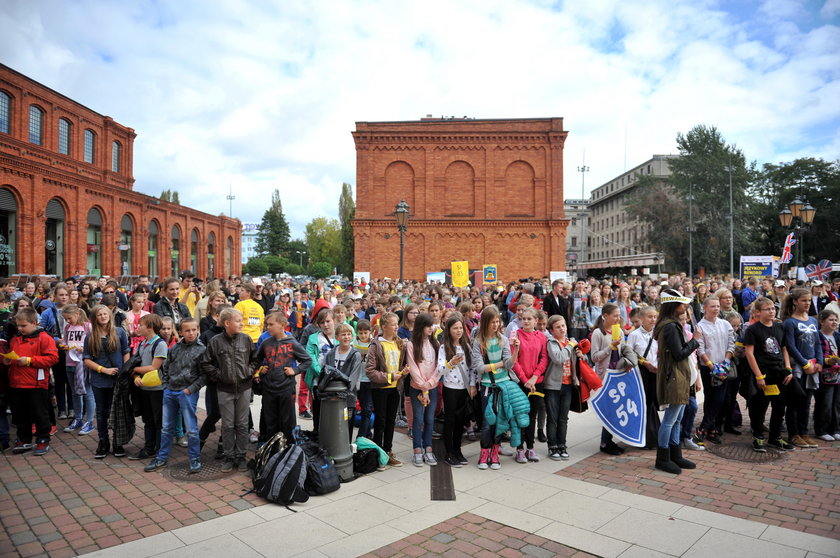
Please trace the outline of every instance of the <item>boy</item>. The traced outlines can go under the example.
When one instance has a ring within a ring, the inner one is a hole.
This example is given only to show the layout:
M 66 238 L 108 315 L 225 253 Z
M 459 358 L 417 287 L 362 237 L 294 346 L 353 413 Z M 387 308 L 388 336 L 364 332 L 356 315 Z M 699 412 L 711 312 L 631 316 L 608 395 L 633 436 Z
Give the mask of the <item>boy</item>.
M 333 309 L 334 317 L 334 321 L 336 326 L 346 323 L 350 325 L 347 317 L 348 315 L 346 306 L 342 304 L 337 304 Z M 352 324 L 351 327 L 352 330 Z
M 17 439 L 12 453 L 19 454 L 32 449 L 32 425 L 35 424 L 36 445 L 34 455 L 43 455 L 50 450 L 49 388 L 50 368 L 59 362 L 58 350 L 54 339 L 38 326 L 38 315 L 33 308 L 22 308 L 13 316 L 19 332 L 9 342 L 9 351 L 14 352 L 20 357 L 16 360 L 3 359 L 4 364 L 9 365 L 9 401 L 17 429 Z
M 349 323 L 338 323 L 335 329 L 335 337 L 338 344 L 329 351 L 325 358 L 325 365 L 334 366 L 350 379 L 347 400 L 347 414 L 350 426 L 348 428 L 349 442 L 352 442 L 352 426 L 355 414 L 356 398 L 364 364 L 361 354 L 353 347 L 354 333 Z
M 201 359 L 200 368 L 209 380 L 216 383 L 218 403 L 222 421 L 222 438 L 225 455 L 225 460 L 221 468 L 222 472 L 231 472 L 235 464 L 242 473 L 248 470 L 245 459 L 249 437 L 248 426 L 253 368 L 256 358 L 256 352 L 251 337 L 243 333 L 243 315 L 233 307 L 221 311 L 220 318 L 225 331 L 211 339 Z
M 160 374 L 163 390 L 162 430 L 159 450 L 156 457 L 143 469 L 148 473 L 166 466 L 173 442 L 175 431 L 175 422 L 179 415 L 183 418 L 187 439 L 191 474 L 199 472 L 201 468 L 200 457 L 200 444 L 196 414 L 196 409 L 199 392 L 206 381 L 199 367 L 199 362 L 206 348 L 198 339 L 200 326 L 195 318 L 187 318 L 181 321 L 181 339 L 170 351 L 166 360 L 160 370 Z
M 255 380 L 262 385 L 262 413 L 265 423 L 265 440 L 269 439 L 278 432 L 283 432 L 289 444 L 296 424 L 294 400 L 296 376 L 307 370 L 311 364 L 311 359 L 303 346 L 290 335 L 286 334 L 287 318 L 282 312 L 272 312 L 266 319 L 267 332 L 271 335 L 261 344 L 257 353 L 257 361 L 264 364 Z
M 370 419 L 373 408 L 370 381 L 367 376 L 365 368 L 363 367 L 361 374 L 358 392 L 358 398 L 360 406 L 360 422 L 357 437 L 361 437 L 370 438 L 371 432 L 371 424 Z M 352 346 L 362 355 L 362 360 L 365 364 L 371 339 L 371 325 L 369 321 L 365 319 L 360 319 L 357 324 L 356 329 L 356 338 Z
M 748 401 L 749 414 L 753 433 L 753 450 L 759 452 L 766 453 L 763 424 L 768 405 L 772 406 L 769 428 L 770 432 L 769 446 L 787 451 L 794 447 L 781 438 L 781 427 L 785 412 L 785 401 L 787 388 L 793 377 L 782 324 L 775 321 L 775 307 L 771 299 L 760 297 L 753 302 L 753 308 L 759 319 L 749 326 L 744 337 L 745 352 L 750 369 L 755 376 L 757 391 Z
M 168 351 L 167 345 L 159 335 L 163 324 L 161 317 L 157 314 L 150 314 L 140 317 L 137 333 L 145 339 L 138 348 L 141 358 L 141 365 L 133 369 L 135 385 L 141 388 L 140 404 L 141 414 L 144 425 L 144 446 L 137 454 L 129 456 L 129 460 L 142 460 L 156 456 L 160 446 L 163 406 L 163 384 L 151 387 L 143 385 L 142 380 L 143 375 L 153 370 L 160 370 L 167 357 Z

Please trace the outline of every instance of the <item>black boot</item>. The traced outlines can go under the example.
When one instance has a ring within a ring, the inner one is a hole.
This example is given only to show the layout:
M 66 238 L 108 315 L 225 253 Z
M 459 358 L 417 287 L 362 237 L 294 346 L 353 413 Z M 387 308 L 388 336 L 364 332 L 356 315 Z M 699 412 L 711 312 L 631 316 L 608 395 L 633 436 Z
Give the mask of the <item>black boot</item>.
M 683 458 L 682 455 L 682 449 L 680 445 L 671 445 L 669 449 L 670 460 L 679 467 L 683 469 L 695 469 L 697 465 L 693 462 Z
M 659 447 L 657 450 L 657 455 L 655 464 L 655 468 L 672 474 L 680 474 L 682 470 L 679 466 L 672 461 L 670 455 L 670 449 Z

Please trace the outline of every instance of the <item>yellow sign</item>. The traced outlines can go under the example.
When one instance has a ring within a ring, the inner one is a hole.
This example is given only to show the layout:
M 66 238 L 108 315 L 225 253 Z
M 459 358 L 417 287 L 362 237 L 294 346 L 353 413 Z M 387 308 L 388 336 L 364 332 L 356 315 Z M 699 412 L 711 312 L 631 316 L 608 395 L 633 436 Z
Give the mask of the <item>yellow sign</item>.
M 454 287 L 459 288 L 467 287 L 469 283 L 469 269 L 467 261 L 451 262 L 452 276 L 452 283 Z
M 497 265 L 483 265 L 483 281 L 486 283 L 492 283 L 496 282 L 497 278 Z
M 0 354 L 0 356 L 1 356 L 12 361 L 16 361 L 20 359 L 21 357 L 13 350 L 8 353 L 2 354 Z
M 768 384 L 770 385 L 765 385 L 764 392 L 765 396 L 771 396 L 778 395 L 780 394 L 780 390 L 777 384 Z

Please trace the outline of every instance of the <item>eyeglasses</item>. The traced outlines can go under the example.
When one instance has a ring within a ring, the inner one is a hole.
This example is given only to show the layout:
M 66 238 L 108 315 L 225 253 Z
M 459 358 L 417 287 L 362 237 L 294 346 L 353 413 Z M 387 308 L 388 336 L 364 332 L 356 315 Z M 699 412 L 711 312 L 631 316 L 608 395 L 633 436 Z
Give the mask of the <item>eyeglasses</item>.
M 103 291 L 103 294 L 115 294 L 115 291 L 111 290 L 112 291 Z

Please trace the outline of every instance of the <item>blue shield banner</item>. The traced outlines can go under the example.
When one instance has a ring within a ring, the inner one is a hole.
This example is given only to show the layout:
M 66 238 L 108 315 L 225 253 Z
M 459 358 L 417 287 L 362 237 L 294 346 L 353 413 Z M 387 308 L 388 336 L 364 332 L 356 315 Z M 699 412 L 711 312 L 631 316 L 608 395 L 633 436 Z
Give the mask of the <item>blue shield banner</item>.
M 603 386 L 590 400 L 590 404 L 606 429 L 622 441 L 632 446 L 641 447 L 645 446 L 646 416 L 646 402 L 640 375 L 636 368 L 625 373 L 611 370 L 607 372 Z

